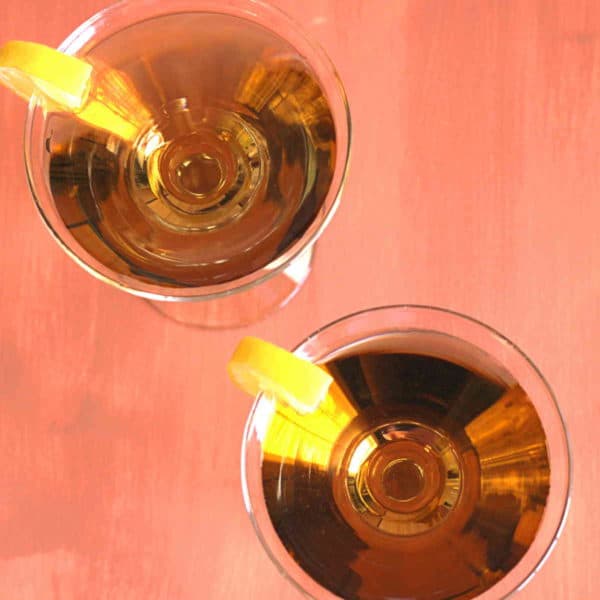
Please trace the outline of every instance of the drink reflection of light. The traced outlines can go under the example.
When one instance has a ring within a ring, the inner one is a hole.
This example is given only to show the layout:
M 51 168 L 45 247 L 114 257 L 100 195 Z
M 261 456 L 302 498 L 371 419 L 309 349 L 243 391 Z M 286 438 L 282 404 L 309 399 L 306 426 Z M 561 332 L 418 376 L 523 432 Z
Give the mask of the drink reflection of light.
M 289 405 L 266 395 L 262 395 L 257 406 L 255 421 L 257 434 L 262 443 L 263 459 L 290 464 L 300 461 L 309 464 L 315 468 L 328 469 L 332 449 L 341 432 L 357 413 L 357 411 L 339 387 L 333 383 L 326 397 L 312 412 L 301 414 Z
M 94 64 L 89 84 L 89 92 L 80 109 L 75 111 L 76 117 L 90 124 L 114 134 L 127 141 L 133 142 L 138 136 L 143 127 L 147 125 L 150 119 L 150 114 L 129 79 L 118 71 L 99 64 Z

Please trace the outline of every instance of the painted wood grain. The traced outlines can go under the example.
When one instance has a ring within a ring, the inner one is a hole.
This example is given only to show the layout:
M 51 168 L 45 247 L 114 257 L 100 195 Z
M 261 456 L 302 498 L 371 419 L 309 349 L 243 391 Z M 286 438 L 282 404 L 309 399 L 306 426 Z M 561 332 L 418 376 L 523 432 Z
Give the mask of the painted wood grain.
M 600 4 L 592 0 L 417 0 L 405 1 L 315 0 L 305 3 L 283 0 L 276 3 L 298 18 L 331 55 L 346 83 L 355 124 L 352 168 L 339 212 L 319 244 L 315 273 L 289 307 L 247 330 L 211 332 L 182 327 L 163 318 L 142 301 L 113 290 L 85 274 L 58 249 L 41 224 L 27 190 L 22 159 L 24 104 L 0 88 L 0 573 L 0 598 L 15 600 L 100 600 L 297 599 L 262 552 L 244 512 L 239 483 L 239 445 L 250 401 L 228 383 L 223 365 L 238 338 L 249 331 L 290 347 L 315 328 L 345 313 L 374 305 L 407 302 L 439 305 L 465 312 L 496 327 L 521 346 L 546 374 L 562 406 L 571 433 L 575 470 L 573 510 L 565 532 L 548 564 L 520 596 L 524 600 L 594 600 L 597 596 L 595 567 L 600 551 L 600 524 L 596 516 L 600 485 L 598 361 L 600 357 L 600 169 Z M 100 0 L 31 1 L 7 0 L 0 4 L 0 42 L 17 37 L 56 45 L 81 21 L 105 5 Z

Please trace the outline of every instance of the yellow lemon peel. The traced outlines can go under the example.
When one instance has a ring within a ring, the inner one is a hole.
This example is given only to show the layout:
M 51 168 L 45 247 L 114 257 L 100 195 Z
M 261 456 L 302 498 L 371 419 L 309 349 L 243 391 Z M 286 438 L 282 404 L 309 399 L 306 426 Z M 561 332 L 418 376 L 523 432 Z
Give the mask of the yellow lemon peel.
M 236 385 L 249 394 L 255 396 L 262 392 L 288 404 L 300 413 L 308 413 L 314 411 L 326 397 L 333 378 L 324 369 L 277 346 L 255 337 L 245 337 L 238 344 L 227 366 L 230 377 Z

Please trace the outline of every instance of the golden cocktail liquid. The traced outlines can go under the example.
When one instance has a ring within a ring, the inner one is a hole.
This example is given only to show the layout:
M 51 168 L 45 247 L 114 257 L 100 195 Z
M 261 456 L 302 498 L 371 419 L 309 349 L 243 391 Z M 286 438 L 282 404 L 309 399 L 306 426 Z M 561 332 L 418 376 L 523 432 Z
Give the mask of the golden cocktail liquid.
M 262 472 L 264 493 L 271 521 L 291 557 L 317 582 L 342 598 L 377 600 L 406 597 L 421 600 L 462 600 L 479 596 L 511 570 L 526 552 L 539 528 L 549 492 L 550 471 L 545 434 L 535 408 L 517 382 L 486 369 L 485 361 L 474 364 L 421 350 L 417 353 L 396 352 L 388 343 L 388 350 L 364 348 L 325 365 L 335 380 L 327 399 L 311 414 L 302 415 L 280 402 L 264 431 Z
M 335 166 L 335 130 L 329 104 L 312 70 L 292 46 L 267 29 L 237 17 L 208 13 L 183 13 L 149 19 L 131 26 L 96 44 L 84 58 L 94 66 L 93 104 L 78 118 L 63 112 L 49 112 L 46 129 L 49 180 L 58 213 L 79 243 L 97 259 L 114 270 L 154 284 L 170 286 L 201 286 L 231 281 L 267 265 L 305 232 L 323 205 Z M 110 109 L 109 116 L 93 113 Z

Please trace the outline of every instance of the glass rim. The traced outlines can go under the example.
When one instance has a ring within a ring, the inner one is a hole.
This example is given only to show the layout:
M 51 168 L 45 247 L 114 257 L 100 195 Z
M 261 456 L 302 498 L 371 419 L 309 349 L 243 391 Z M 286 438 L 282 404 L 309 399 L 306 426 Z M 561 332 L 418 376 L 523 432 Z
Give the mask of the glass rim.
M 471 326 L 475 326 L 493 340 L 509 347 L 513 355 L 525 361 L 526 365 L 538 379 L 551 402 L 551 409 L 560 424 L 560 435 L 564 452 L 563 459 L 566 463 L 564 491 L 555 503 L 559 509 L 555 524 L 550 524 L 549 533 L 544 533 L 549 539 L 543 541 L 543 550 L 534 547 L 538 534 L 543 533 L 544 520 L 543 517 L 533 541 L 519 561 L 498 581 L 479 595 L 476 599 L 487 600 L 506 600 L 523 589 L 539 571 L 551 554 L 564 530 L 571 505 L 573 481 L 573 464 L 570 438 L 566 423 L 553 390 L 545 377 L 528 355 L 516 344 L 503 334 L 493 327 L 476 318 L 454 310 L 431 305 L 417 304 L 389 304 L 358 310 L 333 320 L 314 331 L 293 348 L 292 352 L 305 359 L 318 363 L 324 361 L 336 350 L 348 346 L 343 345 L 331 349 L 325 356 L 313 361 L 304 351 L 304 347 L 339 326 L 371 314 L 396 314 L 400 312 L 412 311 L 421 315 L 434 314 L 458 319 Z M 299 591 L 311 598 L 315 598 L 293 574 L 289 573 L 268 542 L 261 526 L 258 521 L 248 482 L 248 454 L 257 410 L 261 397 L 260 393 L 255 399 L 247 418 L 243 435 L 241 451 L 241 479 L 244 504 L 256 534 L 263 548 L 279 572 Z M 500 593 L 494 589 L 515 570 L 530 552 L 538 550 L 531 568 L 522 567 L 525 571 L 524 575 L 518 577 L 516 582 L 505 584 L 508 589 Z M 300 567 L 296 565 L 299 570 L 321 590 L 318 598 L 335 599 L 337 595 L 318 584 Z M 370 338 L 369 334 L 353 334 L 353 341 L 359 341 Z M 471 343 L 457 334 L 456 338 Z M 428 330 L 424 328 L 412 330 L 416 332 Z M 389 326 L 388 332 L 394 332 L 393 326 Z M 396 331 L 403 330 L 401 325 Z M 261 506 L 261 512 L 267 509 Z
M 61 227 L 59 216 L 55 219 L 48 215 L 41 196 L 48 193 L 45 189 L 39 190 L 36 181 L 38 176 L 33 165 L 33 145 L 34 121 L 40 107 L 35 96 L 30 99 L 24 129 L 24 158 L 28 186 L 43 223 L 66 254 L 91 275 L 113 287 L 146 299 L 164 301 L 204 301 L 221 298 L 249 290 L 269 280 L 283 271 L 317 242 L 336 212 L 347 179 L 352 143 L 352 125 L 349 101 L 342 81 L 333 62 L 323 47 L 306 32 L 303 26 L 281 9 L 259 0 L 173 0 L 163 3 L 158 0 L 118 0 L 91 16 L 72 31 L 57 48 L 62 52 L 74 55 L 88 42 L 97 38 L 102 29 L 101 22 L 124 10 L 134 8 L 155 7 L 151 17 L 193 10 L 202 12 L 242 16 L 278 35 L 289 43 L 315 72 L 332 107 L 332 114 L 336 112 L 335 104 L 339 105 L 339 119 L 335 120 L 337 137 L 341 125 L 343 144 L 338 144 L 334 176 L 321 208 L 303 235 L 266 265 L 244 276 L 218 284 L 199 286 L 162 286 L 142 281 L 131 276 L 117 273 L 92 256 L 74 238 L 70 239 L 66 227 Z M 289 28 L 310 50 L 310 57 L 302 52 L 285 35 L 260 19 L 265 15 L 276 20 L 278 25 Z M 332 83 L 326 84 L 321 76 L 327 73 Z M 141 17 L 130 23 L 143 21 Z M 316 69 L 317 62 L 322 69 Z

